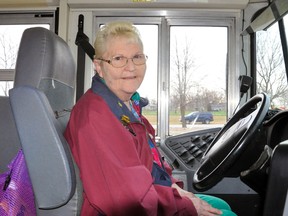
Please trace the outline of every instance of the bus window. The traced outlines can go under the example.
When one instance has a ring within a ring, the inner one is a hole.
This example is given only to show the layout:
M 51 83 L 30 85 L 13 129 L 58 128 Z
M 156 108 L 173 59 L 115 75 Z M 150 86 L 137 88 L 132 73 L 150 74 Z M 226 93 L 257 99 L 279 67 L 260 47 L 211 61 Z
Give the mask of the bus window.
M 235 48 L 235 40 L 233 44 L 233 39 L 228 40 L 228 34 L 232 39 L 234 32 L 234 20 L 229 18 L 227 20 L 219 19 L 200 20 L 195 18 L 191 18 L 191 14 L 180 14 L 188 16 L 184 19 L 184 25 L 182 19 L 167 17 L 156 16 L 143 19 L 142 17 L 107 17 L 101 16 L 101 12 L 97 12 L 95 18 L 96 33 L 98 28 L 103 24 L 115 20 L 127 20 L 134 23 L 140 32 L 144 46 L 144 52 L 148 56 L 146 76 L 141 86 L 138 90 L 141 96 L 149 100 L 149 105 L 143 109 L 143 114 L 152 124 L 155 129 L 157 137 L 161 140 L 168 136 L 199 130 L 218 127 L 222 127 L 226 120 L 228 115 L 227 110 L 228 105 L 227 92 L 235 90 L 228 86 L 228 80 L 234 81 L 237 76 L 227 71 L 236 71 L 234 55 L 228 56 L 228 52 Z M 198 118 L 194 121 L 181 122 L 181 117 L 196 111 L 200 111 L 210 117 Z M 187 72 L 185 78 L 187 82 L 184 86 L 184 80 L 177 80 L 177 75 L 185 71 L 186 66 Z M 186 91 L 181 92 L 182 86 Z M 177 69 L 177 59 L 179 64 Z
M 150 122 L 157 131 L 157 74 L 158 68 L 157 70 L 158 62 L 158 25 L 135 25 L 140 32 L 144 47 L 144 52 L 148 57 L 147 68 L 144 80 L 140 87 L 138 91 L 141 96 L 148 99 L 149 103 L 143 110 L 144 115 Z
M 34 24 L 32 25 L 0 25 L 0 96 L 8 96 L 9 88 L 10 90 L 13 86 L 14 72 L 16 61 L 16 60 L 18 49 L 23 31 L 28 28 L 35 27 L 37 26 L 49 29 L 50 25 L 46 24 L 38 25 Z
M 8 92 L 13 86 L 14 76 L 14 72 L 16 61 L 16 59 L 21 37 L 24 30 L 31 27 L 43 27 L 54 31 L 55 27 L 55 11 L 44 11 L 46 12 L 37 11 L 26 13 L 6 13 L 0 14 L 0 96 L 8 96 Z
M 227 36 L 227 27 L 184 26 L 172 26 L 170 33 L 171 38 L 170 47 L 170 109 L 169 114 L 170 128 L 169 135 L 174 135 L 197 130 L 205 129 L 213 127 L 222 126 L 226 121 L 227 114 L 226 109 L 227 102 L 226 95 Z
M 0 96 L 8 96 L 8 92 L 13 86 L 14 72 L 16 61 L 16 60 L 18 49 L 23 31 L 28 28 L 37 26 L 42 27 L 49 29 L 50 29 L 50 25 L 46 24 L 38 25 L 40 24 L 35 24 L 31 25 L 0 25 Z
M 95 17 L 96 26 L 99 26 L 99 28 L 104 24 L 108 22 L 114 21 L 118 19 L 121 20 L 126 20 L 134 23 L 138 30 L 140 34 L 143 44 L 144 49 L 144 53 L 148 56 L 146 73 L 143 81 L 138 91 L 141 97 L 148 99 L 149 102 L 147 106 L 144 107 L 142 111 L 144 116 L 148 119 L 155 129 L 156 132 L 157 130 L 158 121 L 157 117 L 158 111 L 157 113 L 158 97 L 157 93 L 158 79 L 158 62 L 159 42 L 158 37 L 159 39 L 159 31 L 160 19 L 158 18 L 145 19 L 137 17 L 102 17 L 98 16 L 100 17 Z
M 285 69 L 284 59 L 281 44 L 278 23 L 275 23 L 266 30 L 260 31 L 256 33 L 256 56 L 257 88 L 257 92 L 266 92 L 270 96 L 271 104 L 271 109 L 277 109 L 282 110 L 287 109 L 288 101 L 288 92 L 287 79 Z M 286 20 L 286 33 L 288 28 L 287 15 L 284 20 Z

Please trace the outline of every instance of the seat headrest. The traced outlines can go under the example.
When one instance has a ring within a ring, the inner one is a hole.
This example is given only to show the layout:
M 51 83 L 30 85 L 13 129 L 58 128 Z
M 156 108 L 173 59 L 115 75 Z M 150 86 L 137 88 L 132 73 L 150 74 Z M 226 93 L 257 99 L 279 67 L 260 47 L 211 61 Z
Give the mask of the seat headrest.
M 22 37 L 19 49 L 18 57 L 16 65 L 15 84 L 14 82 L 15 87 L 19 85 L 27 85 L 39 88 L 40 82 L 43 79 L 51 79 L 56 80 L 65 84 L 69 86 L 74 87 L 75 76 L 75 63 L 69 48 L 66 42 L 61 38 L 51 31 L 41 27 L 36 27 L 34 28 L 30 28 L 25 30 Z M 19 69 L 22 73 L 18 73 Z M 74 73 L 71 73 L 72 70 Z
M 70 107 L 73 105 L 74 92 L 76 76 L 76 71 L 75 62 L 69 47 L 64 40 L 51 31 L 41 27 L 33 27 L 25 30 L 21 39 L 15 71 L 14 87 L 23 86 L 30 86 L 38 89 L 44 92 L 51 104 L 53 110 L 59 110 Z

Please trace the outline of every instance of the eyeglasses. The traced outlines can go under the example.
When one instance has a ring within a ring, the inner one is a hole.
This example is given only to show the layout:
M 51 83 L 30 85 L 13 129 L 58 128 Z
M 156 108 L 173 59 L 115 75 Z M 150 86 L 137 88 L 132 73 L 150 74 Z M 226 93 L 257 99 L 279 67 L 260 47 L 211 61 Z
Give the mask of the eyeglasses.
M 113 57 L 109 60 L 104 59 L 100 58 L 97 59 L 103 61 L 104 61 L 116 68 L 120 68 L 126 66 L 128 62 L 129 59 L 131 59 L 134 64 L 137 65 L 142 65 L 146 63 L 146 61 L 148 58 L 146 55 L 142 54 L 138 54 L 132 57 L 133 58 L 128 58 L 124 56 L 117 56 Z

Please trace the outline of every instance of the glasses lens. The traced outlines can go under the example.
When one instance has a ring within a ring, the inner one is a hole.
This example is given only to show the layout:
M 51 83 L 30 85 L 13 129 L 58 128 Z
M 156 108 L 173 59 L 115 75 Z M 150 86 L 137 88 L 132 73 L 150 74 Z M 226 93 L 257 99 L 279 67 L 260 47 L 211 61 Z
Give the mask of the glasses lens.
M 116 56 L 111 59 L 111 65 L 117 68 L 123 67 L 127 64 L 128 60 L 128 58 L 123 56 Z M 132 60 L 135 65 L 141 65 L 145 64 L 146 60 L 147 60 L 147 56 L 146 56 L 143 54 L 137 54 L 139 55 L 135 55 L 132 59 Z
M 115 56 L 117 57 L 113 57 L 111 61 L 111 64 L 115 67 L 121 67 L 125 66 L 128 60 L 126 57 L 122 56 Z
M 141 65 L 145 63 L 146 61 L 146 56 L 144 54 L 140 54 L 133 57 L 133 63 L 136 65 Z

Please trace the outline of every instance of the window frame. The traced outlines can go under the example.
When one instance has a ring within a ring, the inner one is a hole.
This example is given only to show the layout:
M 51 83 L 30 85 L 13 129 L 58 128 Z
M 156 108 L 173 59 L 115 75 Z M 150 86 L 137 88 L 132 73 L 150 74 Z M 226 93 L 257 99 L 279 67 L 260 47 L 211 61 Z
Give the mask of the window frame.
M 264 28 L 257 29 L 255 32 L 250 33 L 250 38 L 252 50 L 251 55 L 251 72 L 253 79 L 253 83 L 254 87 L 251 91 L 251 95 L 255 95 L 258 93 L 257 90 L 258 85 L 257 62 L 257 44 L 258 40 L 257 33 L 258 33 L 262 31 L 268 32 L 266 31 L 273 27 L 277 28 L 278 33 L 277 36 L 279 33 L 279 45 L 281 46 L 281 50 L 280 51 L 282 55 L 283 59 L 283 65 L 286 77 L 286 83 L 288 83 L 288 58 L 287 60 L 288 52 L 288 45 L 287 47 L 288 40 L 285 27 L 284 18 L 288 20 L 288 14 L 287 12 L 284 16 L 279 19 L 276 20 L 272 23 L 268 25 Z M 271 106 L 273 103 L 271 99 L 271 101 Z M 273 107 L 271 107 L 271 109 L 276 109 Z M 283 106 L 286 107 L 288 106 Z
M 215 27 L 226 27 L 228 36 L 227 47 L 227 55 L 230 57 L 227 59 L 226 82 L 226 92 L 227 108 L 226 106 L 227 112 L 227 118 L 232 115 L 233 108 L 236 107 L 236 103 L 232 103 L 236 100 L 234 99 L 239 97 L 237 86 L 233 80 L 238 80 L 239 75 L 239 69 L 235 67 L 237 60 L 236 52 L 237 48 L 236 40 L 235 27 L 235 18 L 229 17 L 223 18 L 219 17 L 209 18 L 194 17 L 190 18 L 170 18 L 167 20 L 168 26 L 168 30 L 172 26 L 192 26 Z M 169 108 L 169 104 L 164 104 L 167 109 Z M 166 130 L 169 131 L 169 122 Z M 170 115 L 169 114 L 169 110 L 165 111 Z M 235 73 L 230 72 L 235 70 Z M 168 83 L 170 83 L 170 79 L 169 81 Z
M 177 24 L 189 23 L 189 25 L 224 26 L 228 28 L 228 41 L 227 78 L 226 94 L 227 98 L 227 118 L 231 117 L 239 99 L 239 85 L 237 81 L 239 76 L 242 65 L 240 65 L 240 29 L 239 31 L 241 12 L 237 10 L 212 10 L 208 15 L 200 10 L 186 9 L 181 9 L 177 10 L 173 9 L 169 9 L 165 10 L 161 9 L 156 9 L 142 10 L 133 8 L 135 9 L 114 9 L 110 10 L 96 9 L 91 9 L 92 15 L 92 24 L 93 28 L 92 37 L 94 40 L 97 29 L 97 18 L 102 17 L 104 21 L 112 20 L 116 17 L 129 17 L 133 23 L 135 22 L 134 18 L 138 18 L 142 21 L 136 24 L 151 24 L 150 21 L 156 18 L 156 19 L 160 20 L 159 29 L 159 45 L 158 49 L 159 53 L 158 60 L 158 70 L 157 93 L 158 106 L 157 111 L 157 140 L 160 142 L 165 140 L 169 135 L 169 92 L 170 80 L 167 72 L 170 68 L 169 61 L 170 54 L 169 39 L 169 26 L 172 24 Z
M 14 11 L 8 12 L 1 12 L 0 15 L 0 25 L 24 25 L 43 24 L 49 24 L 50 26 L 50 30 L 54 32 L 55 32 L 55 23 L 56 11 L 54 10 L 47 10 L 43 11 L 30 11 L 22 12 Z M 15 71 L 14 69 L 1 69 L 0 67 L 0 81 L 14 81 L 14 77 Z

